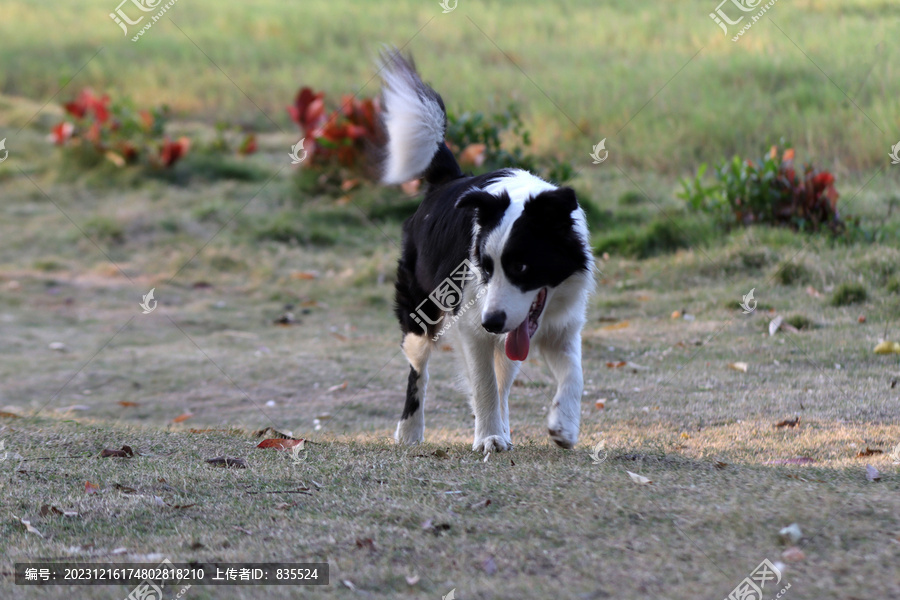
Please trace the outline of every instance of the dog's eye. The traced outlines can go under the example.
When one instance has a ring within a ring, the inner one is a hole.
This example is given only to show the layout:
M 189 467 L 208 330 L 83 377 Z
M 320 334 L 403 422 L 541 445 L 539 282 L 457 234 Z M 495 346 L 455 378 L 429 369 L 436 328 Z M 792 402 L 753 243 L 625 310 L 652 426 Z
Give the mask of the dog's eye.
M 484 273 L 488 278 L 492 275 L 494 266 L 493 260 L 489 257 L 486 256 L 482 258 L 481 265 Z
M 527 265 L 523 263 L 516 262 L 511 265 L 511 272 L 518 274 L 524 274 L 527 270 Z

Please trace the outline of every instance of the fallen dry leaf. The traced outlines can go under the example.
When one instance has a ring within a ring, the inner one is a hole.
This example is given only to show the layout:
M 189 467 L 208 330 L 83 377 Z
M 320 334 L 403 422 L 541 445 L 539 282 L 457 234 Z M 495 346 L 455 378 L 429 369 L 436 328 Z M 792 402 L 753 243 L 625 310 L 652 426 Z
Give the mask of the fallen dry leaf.
M 605 331 L 609 331 L 618 330 L 624 329 L 630 326 L 630 322 L 626 320 L 620 322 L 608 325 L 601 328 L 601 330 Z
M 880 472 L 876 468 L 872 466 L 867 464 L 866 467 L 866 477 L 868 481 L 875 482 L 880 481 L 881 477 Z
M 371 551 L 375 551 L 376 549 L 374 541 L 372 538 L 357 538 L 355 543 L 357 548 L 363 549 L 367 549 Z
M 235 457 L 221 456 L 223 457 L 216 457 L 211 459 L 207 459 L 205 462 L 214 466 L 224 467 L 247 468 L 248 466 L 245 460 L 241 458 Z
M 863 457 L 867 457 L 880 454 L 883 454 L 883 451 L 878 449 L 872 449 L 867 446 L 865 450 L 859 451 L 856 456 L 858 458 Z
M 54 506 L 44 504 L 40 509 L 40 514 L 43 518 L 49 515 L 60 515 L 68 517 L 76 517 L 80 515 L 77 512 L 73 511 L 65 511 L 61 510 Z
M 606 366 L 609 368 L 618 368 L 626 366 L 627 362 L 625 361 L 620 361 L 616 362 L 606 362 Z
M 860 315 L 857 320 L 858 320 L 858 323 L 863 324 L 866 322 L 866 316 L 864 315 Z
M 488 506 L 492 503 L 488 497 L 482 500 L 469 505 L 469 508 L 473 510 L 484 508 Z
M 271 439 L 265 439 L 257 445 L 257 448 L 272 448 L 280 450 L 289 450 L 297 446 L 303 446 L 304 440 L 299 440 L 279 438 L 273 438 Z
M 774 336 L 781 326 L 784 319 L 780 314 L 773 319 L 769 322 L 768 329 L 769 337 Z
M 796 416 L 792 419 L 786 419 L 779 422 L 774 425 L 775 428 L 782 428 L 787 427 L 791 428 L 799 426 L 800 422 L 800 416 Z
M 124 407 L 136 407 L 140 405 L 136 402 L 128 401 L 119 401 L 119 404 Z
M 100 490 L 101 489 L 90 482 L 88 480 L 85 484 L 85 493 L 90 494 L 94 494 L 99 492 Z
M 29 532 L 35 534 L 44 539 L 44 537 L 37 529 L 32 526 L 29 520 L 22 518 L 16 517 L 18 516 L 12 515 L 23 525 L 24 525 L 28 533 Z
M 111 457 L 126 458 L 130 458 L 134 456 L 134 452 L 132 448 L 127 445 L 123 445 L 121 449 L 117 450 L 109 449 L 105 449 L 101 452 L 100 457 Z
M 305 271 L 296 271 L 291 273 L 291 278 L 301 280 L 312 280 L 316 279 L 319 275 L 315 272 Z
M 180 423 L 185 421 L 189 419 L 193 416 L 193 413 L 184 413 L 174 418 L 172 422 L 175 423 Z
M 805 554 L 799 547 L 793 546 L 788 548 L 782 552 L 782 557 L 785 561 L 792 562 L 797 562 L 805 560 Z
M 292 503 L 283 502 L 279 502 L 281 503 L 276 504 L 274 508 L 278 510 L 286 510 L 292 507 Z
M 20 418 L 20 415 L 13 413 L 5 411 L 0 411 L 0 417 L 7 418 Z
M 602 399 L 598 399 L 595 403 L 595 408 L 599 410 L 601 410 L 605 409 L 606 398 L 600 398 Z
M 727 364 L 728 368 L 741 372 L 746 373 L 748 370 L 748 364 L 745 362 L 735 362 Z
M 812 286 L 807 286 L 806 291 L 807 294 L 813 297 L 817 298 L 822 297 L 822 293 L 817 290 Z
M 875 354 L 883 354 L 900 353 L 900 343 L 896 342 L 886 341 L 881 341 L 874 349 Z
M 641 475 L 627 471 L 626 471 L 630 477 L 632 481 L 638 484 L 645 485 L 652 484 L 651 480 Z
M 340 384 L 334 385 L 328 388 L 327 392 L 333 392 L 347 389 L 348 385 L 348 381 L 344 381 L 344 382 Z
M 673 319 L 677 319 L 681 318 L 682 315 L 681 311 L 676 310 L 671 313 L 670 318 Z

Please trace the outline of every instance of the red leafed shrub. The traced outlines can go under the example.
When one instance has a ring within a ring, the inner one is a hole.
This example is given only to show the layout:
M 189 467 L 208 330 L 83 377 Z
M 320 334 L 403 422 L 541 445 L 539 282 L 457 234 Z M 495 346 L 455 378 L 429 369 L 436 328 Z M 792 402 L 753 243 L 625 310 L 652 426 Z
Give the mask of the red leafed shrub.
M 83 119 L 91 112 L 95 121 L 101 123 L 106 123 L 110 117 L 109 108 L 110 97 L 107 94 L 102 97 L 96 97 L 90 88 L 85 88 L 80 93 L 75 100 L 64 104 L 64 108 L 69 114 L 78 119 Z
M 779 155 L 778 146 L 773 146 L 760 161 L 744 160 L 737 156 L 719 166 L 714 172 L 715 180 L 711 185 L 705 185 L 702 180 L 707 166 L 702 164 L 693 181 L 683 181 L 684 190 L 679 196 L 687 200 L 693 209 L 713 214 L 728 225 L 770 224 L 783 226 L 802 231 L 817 231 L 824 227 L 836 234 L 845 231 L 845 224 L 840 218 L 837 205 L 839 195 L 834 186 L 835 178 L 830 172 L 818 169 L 808 164 L 799 169 L 794 166 L 794 149 L 788 149 Z
M 170 167 L 186 154 L 191 143 L 185 136 L 173 141 L 163 134 L 167 111 L 166 106 L 148 110 L 137 110 L 127 101 L 112 103 L 109 95 L 97 96 L 90 88 L 85 88 L 71 101 L 63 104 L 68 117 L 53 127 L 50 133 L 50 140 L 56 145 L 79 152 L 91 159 L 106 159 L 120 167 L 141 162 L 158 167 Z
M 190 141 L 187 137 L 182 137 L 175 141 L 171 141 L 167 136 L 161 146 L 159 152 L 159 159 L 162 166 L 167 167 L 171 166 L 187 153 L 190 146 Z
M 376 99 L 369 98 L 359 99 L 354 96 L 346 95 L 342 98 L 341 107 L 326 115 L 324 92 L 314 93 L 310 87 L 304 87 L 298 92 L 293 105 L 288 107 L 290 118 L 300 126 L 306 140 L 305 147 L 311 164 L 318 167 L 325 167 L 334 164 L 345 167 L 361 167 L 366 142 L 375 140 L 378 133 L 378 122 L 379 106 Z
M 238 149 L 238 153 L 245 156 L 254 153 L 258 150 L 258 146 L 255 134 L 250 133 L 246 135 L 242 141 Z

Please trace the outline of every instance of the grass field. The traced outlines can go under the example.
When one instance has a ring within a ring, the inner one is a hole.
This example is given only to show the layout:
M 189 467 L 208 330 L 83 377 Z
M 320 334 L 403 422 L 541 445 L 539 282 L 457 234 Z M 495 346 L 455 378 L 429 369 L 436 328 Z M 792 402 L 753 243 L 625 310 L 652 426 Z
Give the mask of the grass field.
M 708 17 L 715 3 L 468 3 L 444 15 L 436 2 L 241 3 L 182 0 L 136 44 L 107 17 L 115 5 L 92 0 L 75 4 L 5 1 L 0 8 L 0 83 L 0 136 L 10 153 L 0 172 L 0 598 L 125 598 L 131 586 L 28 588 L 11 583 L 13 563 L 43 559 L 131 562 L 329 562 L 331 584 L 325 588 L 191 587 L 182 598 L 441 598 L 454 589 L 456 598 L 724 598 L 764 560 L 780 563 L 787 598 L 864 599 L 900 596 L 895 570 L 900 553 L 900 471 L 890 455 L 900 442 L 898 356 L 872 353 L 880 339 L 900 340 L 900 168 L 886 156 L 900 134 L 900 80 L 893 65 L 900 14 L 891 2 L 781 1 L 735 44 Z M 403 449 L 390 440 L 403 400 L 407 372 L 390 303 L 402 220 L 418 199 L 364 184 L 348 192 L 323 191 L 287 164 L 286 153 L 299 135 L 285 110 L 300 84 L 339 94 L 378 91 L 371 59 L 379 44 L 408 42 L 421 70 L 457 112 L 520 102 L 538 154 L 570 160 L 578 173 L 572 183 L 591 210 L 599 281 L 584 334 L 585 392 L 580 443 L 568 452 L 549 443 L 544 424 L 554 384 L 540 360 L 529 358 L 510 400 L 514 452 L 484 458 L 471 452 L 472 418 L 457 379 L 453 348 L 441 347 L 431 377 L 425 445 Z M 755 156 L 782 138 L 836 176 L 842 216 L 859 219 L 861 235 L 849 241 L 762 227 L 726 231 L 684 207 L 677 178 L 736 153 Z M 88 85 L 148 106 L 166 102 L 175 110 L 170 132 L 209 136 L 219 120 L 259 133 L 259 153 L 215 162 L 195 152 L 166 177 L 104 165 L 88 169 L 46 141 L 47 130 L 62 117 L 60 104 Z M 269 427 L 312 441 L 301 454 L 259 449 L 253 432 Z M 204 461 L 224 455 L 246 459 L 247 469 L 213 467 Z M 590 146 L 606 136 L 610 159 L 592 166 Z M 768 335 L 768 323 L 778 314 L 798 329 Z M 780 539 L 779 530 L 796 522 L 803 534 L 794 545 Z M 138 302 L 154 287 L 159 309 L 143 315 Z M 100 452 L 127 445 L 136 451 L 132 458 L 100 458 Z M 753 288 L 758 306 L 745 315 L 738 303 Z M 603 440 L 606 458 L 596 465 L 590 451 Z M 866 465 L 879 469 L 880 481 L 867 481 Z M 275 324 L 289 311 L 293 324 Z M 797 427 L 775 425 L 799 417 Z

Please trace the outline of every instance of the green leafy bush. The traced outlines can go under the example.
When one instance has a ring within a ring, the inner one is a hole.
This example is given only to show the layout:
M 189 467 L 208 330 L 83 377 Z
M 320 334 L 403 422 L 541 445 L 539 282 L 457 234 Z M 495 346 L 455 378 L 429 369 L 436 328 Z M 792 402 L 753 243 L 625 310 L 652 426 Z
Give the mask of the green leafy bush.
M 474 168 L 483 171 L 490 171 L 509 167 L 525 169 L 556 183 L 563 183 L 574 177 L 574 170 L 571 164 L 553 157 L 543 161 L 530 153 L 531 135 L 524 125 L 518 106 L 511 102 L 507 108 L 493 114 L 486 114 L 480 111 L 462 113 L 458 115 L 448 111 L 448 124 L 445 136 L 451 148 L 458 157 L 463 168 Z
M 817 169 L 807 163 L 801 170 L 794 167 L 794 149 L 787 149 L 779 157 L 778 146 L 773 146 L 767 154 L 758 161 L 746 160 L 736 156 L 720 165 L 713 173 L 713 182 L 704 183 L 707 165 L 701 165 L 693 180 L 682 180 L 683 191 L 677 195 L 686 201 L 692 210 L 709 214 L 728 227 L 764 224 L 788 227 L 796 231 L 818 231 L 824 228 L 835 234 L 845 233 L 846 225 L 841 219 L 837 209 L 838 193 L 834 187 L 834 177 L 830 172 Z

